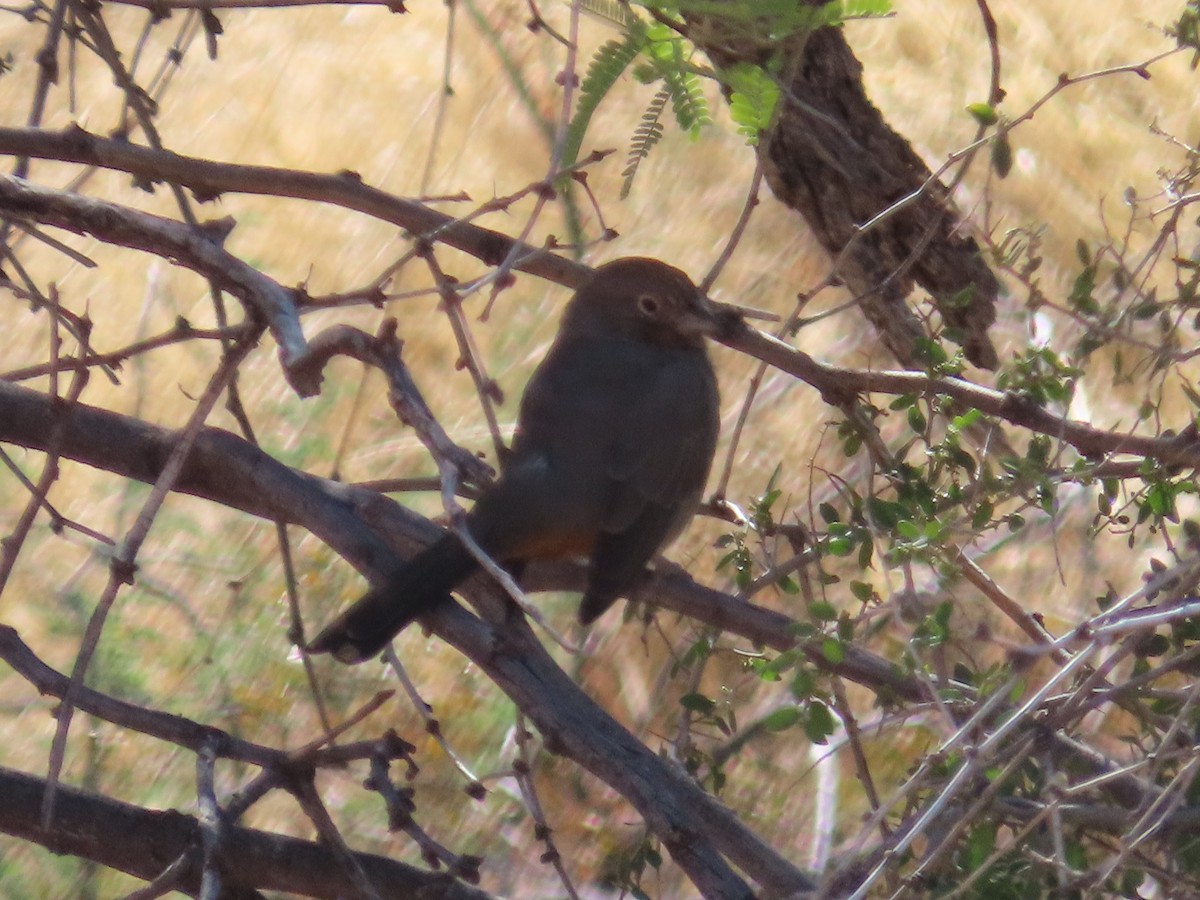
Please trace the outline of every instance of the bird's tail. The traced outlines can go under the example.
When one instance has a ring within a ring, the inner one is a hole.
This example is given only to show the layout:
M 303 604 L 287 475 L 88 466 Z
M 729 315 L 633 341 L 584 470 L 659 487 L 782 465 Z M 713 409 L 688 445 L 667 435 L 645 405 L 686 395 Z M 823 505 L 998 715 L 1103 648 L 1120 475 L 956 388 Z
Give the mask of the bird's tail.
M 458 538 L 451 532 L 402 566 L 386 581 L 366 593 L 315 638 L 307 647 L 311 653 L 330 653 L 341 662 L 348 664 L 359 663 L 375 656 L 407 625 L 448 598 L 451 589 L 478 568 L 478 563 Z

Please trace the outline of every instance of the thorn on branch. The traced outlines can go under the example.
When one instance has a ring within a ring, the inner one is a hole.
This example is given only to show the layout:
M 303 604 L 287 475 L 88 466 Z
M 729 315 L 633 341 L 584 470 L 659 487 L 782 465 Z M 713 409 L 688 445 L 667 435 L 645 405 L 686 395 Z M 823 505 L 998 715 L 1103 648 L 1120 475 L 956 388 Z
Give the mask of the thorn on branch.
M 493 379 L 488 379 L 483 386 L 485 392 L 496 404 L 503 404 L 505 399 L 503 391 L 498 382 Z
M 161 182 L 148 177 L 138 175 L 131 178 L 131 183 L 134 188 L 149 194 L 155 194 L 155 185 Z
M 190 191 L 193 197 L 197 202 L 202 204 L 212 202 L 218 199 L 222 196 L 222 191 L 209 187 L 201 183 L 193 183 L 190 187 Z
M 56 54 L 53 48 L 46 47 L 39 51 L 36 57 L 36 62 L 43 71 L 45 79 L 49 84 L 57 84 L 59 79 L 59 69 Z
M 433 241 L 429 238 L 423 235 L 414 236 L 413 245 L 413 253 L 417 258 L 424 259 L 428 259 L 432 257 L 433 251 Z
M 223 32 L 223 27 L 219 19 L 211 9 L 205 8 L 200 11 L 206 38 L 206 46 L 208 57 L 214 61 L 218 59 L 218 38 Z
M 199 228 L 204 235 L 219 246 L 223 246 L 225 241 L 236 226 L 237 222 L 232 216 L 226 216 L 220 219 L 210 220 L 200 223 Z
M 135 577 L 138 567 L 135 563 L 126 560 L 118 556 L 114 556 L 110 564 L 110 569 L 114 578 L 118 583 L 126 585 L 133 585 L 135 581 Z
M 482 234 L 478 242 L 478 258 L 486 265 L 493 267 L 501 265 L 504 261 L 511 246 L 511 240 L 500 234 Z

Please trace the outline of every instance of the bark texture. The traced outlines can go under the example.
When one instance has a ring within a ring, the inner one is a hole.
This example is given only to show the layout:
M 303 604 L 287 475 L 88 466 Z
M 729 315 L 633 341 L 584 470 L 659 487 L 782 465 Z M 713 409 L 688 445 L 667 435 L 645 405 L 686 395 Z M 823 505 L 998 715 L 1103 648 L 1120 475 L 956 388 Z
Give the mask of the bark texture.
M 904 138 L 893 130 L 866 95 L 861 66 L 840 28 L 826 27 L 789 41 L 783 52 L 782 93 L 776 123 L 765 144 L 765 177 L 776 198 L 802 215 L 820 244 L 840 262 L 837 273 L 854 295 L 889 349 L 907 367 L 920 363 L 913 344 L 928 332 L 906 302 L 916 284 L 929 292 L 947 326 L 955 330 L 970 361 L 981 367 L 994 368 L 998 359 L 986 331 L 993 322 L 999 285 L 973 238 L 967 234 L 947 188 L 937 179 Z M 689 34 L 720 69 L 744 62 L 764 64 L 768 53 L 761 41 L 723 26 L 719 19 L 705 18 Z M 907 202 L 865 231 L 861 227 L 906 198 Z

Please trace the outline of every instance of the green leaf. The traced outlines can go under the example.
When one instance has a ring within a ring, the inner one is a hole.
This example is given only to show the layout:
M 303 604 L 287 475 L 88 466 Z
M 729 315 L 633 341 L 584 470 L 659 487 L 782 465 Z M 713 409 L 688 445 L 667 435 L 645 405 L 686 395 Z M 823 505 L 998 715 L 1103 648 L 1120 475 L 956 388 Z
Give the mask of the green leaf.
M 646 42 L 644 29 L 633 29 L 621 40 L 610 40 L 600 47 L 593 56 L 581 85 L 574 115 L 568 126 L 564 141 L 562 161 L 563 167 L 568 167 L 578 162 L 578 154 L 591 119 L 602 100 L 620 77 L 645 46 Z
M 768 714 L 762 721 L 763 727 L 772 732 L 779 732 L 795 726 L 801 719 L 800 710 L 794 705 L 777 709 Z
M 907 420 L 910 428 L 917 434 L 924 434 L 927 424 L 927 420 L 918 407 L 914 406 L 908 409 Z
M 1081 238 L 1078 238 L 1075 247 L 1077 257 L 1085 267 L 1090 266 L 1092 261 L 1090 251 L 1085 240 Z
M 894 9 L 890 0 L 845 0 L 841 4 L 841 12 L 842 18 L 858 18 L 886 16 Z
M 1013 153 L 1007 130 L 1000 132 L 993 137 L 990 146 L 992 167 L 999 178 L 1004 179 L 1010 174 L 1013 163 Z
M 967 850 L 966 871 L 973 872 L 986 862 L 995 847 L 996 827 L 994 823 L 984 822 L 971 830 L 966 843 Z
M 757 145 L 761 134 L 769 128 L 773 122 L 780 95 L 780 89 L 774 78 L 760 66 L 742 62 L 723 72 L 725 80 L 730 89 L 729 110 L 739 132 L 747 137 L 749 145 Z
M 625 168 L 622 173 L 623 181 L 620 196 L 623 200 L 629 195 L 633 182 L 642 161 L 647 158 L 651 150 L 660 140 L 664 132 L 660 119 L 670 95 L 669 89 L 665 87 L 658 91 L 645 112 L 632 138 Z
M 870 567 L 874 551 L 874 543 L 870 540 L 863 540 L 860 544 L 857 562 L 860 569 L 865 570 Z
M 1077 311 L 1094 313 L 1099 310 L 1093 296 L 1097 271 L 1095 265 L 1086 265 L 1075 280 L 1068 298 Z
M 712 122 L 699 75 L 690 71 L 669 71 L 664 74 L 664 80 L 669 92 L 673 110 L 677 124 L 694 139 L 698 137 L 701 129 Z
M 817 600 L 812 603 L 809 608 L 810 615 L 817 621 L 831 621 L 837 618 L 837 612 L 833 605 L 826 601 Z
M 966 109 L 971 116 L 981 125 L 987 127 L 996 124 L 999 119 L 998 114 L 993 106 L 988 103 L 978 102 L 967 105 Z
M 825 704 L 814 700 L 810 704 L 804 730 L 808 738 L 815 744 L 824 745 L 836 729 L 836 723 L 833 715 Z
M 873 523 L 881 530 L 890 531 L 894 529 L 898 523 L 911 514 L 910 509 L 903 504 L 893 501 L 887 501 L 877 497 L 871 497 L 866 502 L 867 511 Z
M 845 557 L 853 553 L 854 545 L 850 539 L 845 537 L 836 537 L 828 540 L 825 545 L 826 552 L 835 557 Z
M 956 433 L 960 433 L 966 430 L 972 426 L 982 418 L 982 414 L 978 409 L 972 408 L 962 414 L 953 418 L 950 425 L 950 430 Z
M 845 659 L 845 648 L 841 641 L 836 638 L 830 637 L 822 640 L 822 653 L 828 662 L 835 665 L 842 663 Z

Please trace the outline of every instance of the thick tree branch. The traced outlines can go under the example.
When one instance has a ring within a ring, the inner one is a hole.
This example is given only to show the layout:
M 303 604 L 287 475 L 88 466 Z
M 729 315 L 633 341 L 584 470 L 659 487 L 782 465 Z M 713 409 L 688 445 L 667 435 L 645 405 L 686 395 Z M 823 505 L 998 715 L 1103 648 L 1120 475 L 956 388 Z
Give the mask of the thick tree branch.
M 518 260 L 514 268 L 574 288 L 591 273 L 588 267 L 529 245 L 519 245 L 505 234 L 459 220 L 414 201 L 406 200 L 368 186 L 353 171 L 330 175 L 270 167 L 222 163 L 95 136 L 73 125 L 60 133 L 32 128 L 0 128 L 0 154 L 37 157 L 125 171 L 148 183 L 162 181 L 189 187 L 199 200 L 211 200 L 224 193 L 248 193 L 323 202 L 354 210 L 401 227 L 414 236 L 443 243 L 467 253 L 490 265 L 498 265 L 516 248 Z
M 332 176 L 266 167 L 223 164 L 98 138 L 74 127 L 63 133 L 21 128 L 0 128 L 0 153 L 23 154 L 120 169 L 142 178 L 176 180 L 205 195 L 230 191 L 276 195 L 328 202 L 360 211 L 471 253 L 484 261 L 501 260 L 513 241 L 500 233 L 455 220 L 415 202 L 399 199 L 344 175 Z M 1168 465 L 1200 466 L 1200 445 L 1189 435 L 1164 438 L 1144 437 L 1108 431 L 1064 418 L 1013 395 L 986 388 L 963 379 L 933 377 L 916 373 L 856 370 L 821 363 L 809 355 L 747 326 L 730 330 L 722 342 L 809 383 L 835 402 L 866 393 L 944 395 L 986 414 L 1062 440 L 1076 448 L 1083 456 L 1096 458 L 1123 453 L 1155 458 Z M 531 247 L 517 268 L 566 286 L 578 286 L 591 270 L 584 266 Z
M 210 428 L 202 433 L 176 486 L 178 492 L 196 496 L 272 521 L 303 525 L 318 535 L 339 535 L 334 548 L 368 577 L 386 574 L 394 562 L 394 551 L 406 557 L 422 550 L 443 533 L 434 524 L 374 491 L 323 479 L 285 466 L 255 446 L 222 429 Z M 44 450 L 52 434 L 62 458 L 152 484 L 173 443 L 173 433 L 130 417 L 82 404 L 58 409 L 50 398 L 33 390 L 0 382 L 0 442 Z M 696 583 L 684 572 L 657 573 L 636 591 L 636 598 L 683 613 L 749 640 L 780 651 L 795 648 L 794 619 Z M 808 650 L 814 662 L 827 670 L 883 694 L 915 701 L 927 699 L 925 688 L 917 681 L 899 674 L 891 662 L 851 646 L 843 663 L 830 664 L 815 641 Z M 564 562 L 532 565 L 525 579 L 533 590 L 582 589 L 583 569 Z M 462 588 L 466 596 L 489 583 L 478 578 Z M 387 534 L 391 548 L 378 543 L 376 533 Z
M 1074 447 L 1081 455 L 1098 461 L 1112 454 L 1129 454 L 1155 460 L 1166 465 L 1200 466 L 1200 442 L 1190 428 L 1172 436 L 1150 437 L 1100 429 L 1081 421 L 1065 418 L 1017 394 L 997 391 L 960 378 L 931 376 L 912 372 L 858 370 L 825 364 L 785 343 L 742 324 L 724 337 L 724 343 L 789 373 L 817 388 L 833 405 L 840 405 L 853 395 L 876 393 L 896 395 L 946 396 L 963 405 L 1012 424 L 1058 439 Z
M 769 848 L 731 813 L 675 768 L 639 742 L 590 699 L 557 667 L 520 616 L 498 625 L 487 624 L 452 602 L 427 615 L 422 622 L 478 664 L 537 726 L 552 749 L 576 761 L 629 799 L 695 884 L 707 897 L 750 897 L 749 889 L 722 858 L 722 853 L 773 895 L 811 889 L 809 878 Z M 288 469 L 257 448 L 226 432 L 211 428 L 201 435 L 176 485 L 179 491 L 202 496 L 257 515 L 306 527 L 362 572 L 379 576 L 394 559 L 393 550 L 366 524 L 371 506 L 396 507 L 382 498 Z M 49 398 L 22 388 L 0 384 L 0 440 L 40 450 L 53 432 L 60 456 L 149 482 L 173 445 L 172 433 L 133 419 L 82 405 L 55 407 Z M 429 522 L 409 521 L 410 532 L 424 531 L 426 545 L 438 531 Z M 474 579 L 466 592 L 491 590 L 485 579 Z
M 316 534 L 369 578 L 387 572 L 397 553 L 407 558 L 432 543 L 443 532 L 430 522 L 372 491 L 325 480 L 287 467 L 254 446 L 221 429 L 208 429 L 201 435 L 175 488 L 269 520 L 299 524 Z M 62 457 L 152 484 L 172 445 L 172 433 L 132 418 L 80 404 L 59 407 L 48 397 L 24 388 L 0 383 L 0 441 L 44 450 L 52 433 Z M 685 574 L 668 572 L 656 575 L 637 591 L 636 598 L 669 608 L 781 652 L 796 647 L 793 619 L 696 584 Z M 531 698 L 552 695 L 561 672 L 533 639 L 514 634 L 514 646 L 529 640 L 528 668 L 510 671 L 494 656 L 499 637 L 466 627 L 484 628 L 482 622 L 451 603 L 423 622 L 479 664 L 507 691 Z M 823 655 L 819 642 L 802 645 L 807 657 L 820 668 L 868 687 L 884 697 L 923 703 L 930 697 L 922 681 L 904 675 L 891 663 L 855 646 L 847 647 L 844 661 L 832 665 Z M 1065 754 L 1095 773 L 1109 776 L 1112 790 L 1132 806 L 1144 792 L 1134 781 L 1113 776 L 1113 764 L 1085 747 L 1057 738 Z M 579 589 L 583 573 L 560 563 L 532 568 L 527 580 L 536 589 Z M 644 783 L 627 784 L 630 774 L 600 757 L 593 772 L 627 796 L 643 796 Z M 459 592 L 474 601 L 495 588 L 481 576 L 465 583 Z M 592 758 L 587 741 L 561 751 L 575 759 Z M 555 721 L 529 714 L 552 742 L 555 734 Z M 514 675 L 550 683 L 544 694 L 521 678 L 514 684 Z M 615 726 L 600 709 L 593 710 L 605 723 L 600 732 Z M 923 378 L 909 373 L 879 373 L 886 377 Z M 755 866 L 736 860 L 745 871 L 757 871 Z M 388 535 L 387 545 L 377 535 Z
M 689 34 L 721 70 L 743 63 L 766 64 L 768 54 L 778 49 L 781 95 L 775 123 L 766 137 L 765 176 L 776 198 L 802 215 L 818 241 L 837 260 L 835 275 L 845 281 L 890 351 L 905 365 L 914 368 L 920 357 L 914 344 L 926 331 L 904 302 L 916 281 L 931 294 L 945 322 L 958 331 L 968 358 L 978 365 L 994 369 L 998 359 L 986 332 L 994 320 L 999 283 L 983 258 L 975 241 L 964 231 L 949 192 L 902 137 L 892 129 L 866 95 L 861 69 L 840 28 L 827 27 L 793 38 L 782 47 L 766 46 L 742 29 L 738 20 L 721 18 L 719 2 L 703 15 L 692 17 Z
M 46 784 L 42 779 L 0 766 L 0 831 L 44 846 L 57 853 L 71 853 L 151 882 L 178 860 L 186 859 L 176 883 L 179 889 L 195 896 L 200 887 L 200 826 L 195 818 L 173 810 L 155 811 L 59 785 L 55 826 L 48 832 L 40 824 L 40 803 Z M 335 899 L 355 895 L 355 887 L 332 849 L 316 843 L 230 825 L 220 852 L 227 892 L 221 896 L 241 900 L 259 896 L 257 890 L 285 891 L 299 896 Z M 382 895 L 397 898 L 453 900 L 486 900 L 490 895 L 441 874 L 434 874 L 373 854 L 357 853 L 353 856 Z

